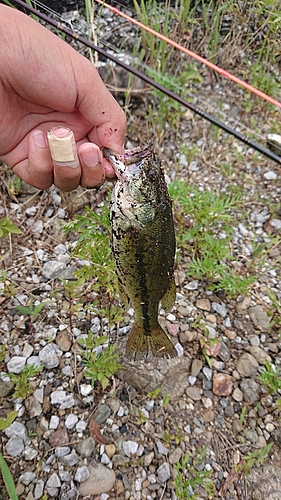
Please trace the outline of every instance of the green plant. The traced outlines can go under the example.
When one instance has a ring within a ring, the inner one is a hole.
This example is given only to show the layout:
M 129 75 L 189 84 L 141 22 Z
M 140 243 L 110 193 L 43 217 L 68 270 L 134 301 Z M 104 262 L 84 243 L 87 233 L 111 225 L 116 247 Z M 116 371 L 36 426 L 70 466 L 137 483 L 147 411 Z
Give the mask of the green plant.
M 166 446 L 169 446 L 171 442 L 173 442 L 177 445 L 184 440 L 184 436 L 183 434 L 177 426 L 174 434 L 172 434 L 167 431 L 164 432 L 163 440 Z
M 18 414 L 18 412 L 16 411 L 11 411 L 7 416 L 6 420 L 5 420 L 0 417 L 0 431 L 2 431 L 9 427 L 13 422 L 17 416 Z
M 4 361 L 5 357 L 8 352 L 8 350 L 7 350 L 5 345 L 3 344 L 1 344 L 0 347 L 0 362 Z
M 261 370 L 260 374 L 258 378 L 262 383 L 268 391 L 269 394 L 277 394 L 280 390 L 281 392 L 281 379 L 280 370 L 278 366 L 273 364 L 267 361 L 265 367 L 262 367 Z
M 0 238 L 3 237 L 7 237 L 11 234 L 22 234 L 22 232 L 17 226 L 13 224 L 13 222 L 6 217 L 4 217 L 4 218 L 0 220 Z
M 1 291 L 5 296 L 9 298 L 14 296 L 17 292 L 18 290 L 14 283 L 10 281 L 7 277 L 7 271 L 3 269 L 0 272 L 0 283 L 4 284 L 3 285 L 3 288 L 0 289 Z
M 151 27 L 156 31 L 168 37 L 169 37 L 172 28 L 171 24 L 172 16 L 172 11 L 170 8 L 170 1 L 166 0 L 165 6 L 154 0 L 147 0 L 149 1 L 139 0 L 141 1 L 133 0 L 134 6 L 138 17 L 141 22 L 147 26 Z M 169 60 L 170 59 L 174 49 L 170 46 L 167 47 L 167 43 L 145 30 L 142 30 L 142 43 L 147 56 L 153 63 L 155 66 L 155 62 L 162 73 L 164 74 Z
M 151 391 L 147 393 L 147 396 L 151 399 L 155 399 L 157 397 L 161 390 L 161 388 L 157 388 L 153 391 Z
M 182 251 L 190 253 L 191 257 L 187 272 L 192 278 L 207 282 L 208 288 L 216 292 L 222 289 L 227 296 L 235 298 L 241 294 L 247 294 L 256 277 L 252 276 L 240 276 L 229 264 L 233 258 L 230 251 L 230 245 L 234 232 L 232 225 L 235 217 L 230 213 L 241 204 L 241 197 L 224 194 L 215 194 L 211 191 L 201 191 L 181 180 L 175 180 L 169 186 L 169 192 L 174 204 L 174 213 L 177 231 L 177 242 Z
M 141 425 L 143 422 L 147 421 L 147 417 L 143 414 L 140 408 L 137 409 L 138 414 L 137 425 Z
M 14 482 L 8 466 L 5 459 L 4 458 L 0 452 L 0 468 L 1 472 L 7 491 L 10 500 L 18 500 L 18 497 L 16 491 L 15 484 Z
M 206 470 L 202 469 L 207 452 L 206 446 L 201 452 L 197 452 L 193 459 L 189 453 L 184 455 L 181 460 L 174 465 L 177 472 L 177 474 L 174 480 L 175 484 L 175 492 L 178 498 L 185 499 L 189 498 L 195 500 L 200 496 L 196 492 L 196 487 L 199 486 L 204 489 L 208 496 L 208 498 L 214 498 L 215 488 L 214 484 L 210 478 L 212 474 L 212 470 Z
M 245 406 L 243 406 L 239 419 L 242 425 L 244 423 L 246 414 L 247 412 L 247 407 Z
M 28 317 L 29 320 L 31 324 L 36 320 L 42 310 L 47 304 L 47 302 L 43 302 L 39 303 L 35 306 L 32 301 L 31 297 L 29 305 L 25 306 L 19 305 L 15 306 L 18 311 L 18 312 Z
M 111 254 L 110 245 L 110 232 L 109 209 L 107 204 L 93 212 L 89 207 L 85 206 L 85 215 L 77 215 L 74 220 L 64 226 L 64 232 L 76 231 L 79 235 L 77 243 L 72 255 L 77 258 L 87 260 L 89 265 L 83 266 L 76 274 L 77 278 L 81 278 L 80 285 L 89 280 L 95 278 L 92 290 L 97 291 L 104 286 L 109 294 L 115 294 L 117 289 L 117 283 L 114 260 Z
M 78 281 L 71 283 L 64 282 L 70 309 L 74 312 L 81 307 L 82 294 L 81 290 L 85 283 L 90 281 L 91 283 L 88 288 L 94 296 L 87 303 L 84 309 L 103 317 L 107 317 L 109 321 L 110 326 L 122 320 L 124 313 L 123 308 L 117 304 L 115 299 L 118 294 L 118 286 L 115 269 L 115 263 L 111 253 L 110 244 L 110 226 L 108 205 L 106 203 L 94 212 L 89 207 L 85 207 L 85 215 L 77 215 L 75 220 L 65 225 L 64 229 L 66 232 L 73 231 L 77 231 L 79 236 L 72 256 L 88 261 L 85 265 L 75 273 Z M 75 298 L 81 303 L 75 304 Z
M 116 345 L 109 344 L 107 347 L 104 347 L 105 341 L 106 343 L 109 337 L 103 336 L 94 338 L 93 333 L 90 331 L 85 339 L 79 339 L 78 342 L 80 345 L 85 346 L 85 350 L 81 351 L 82 360 L 85 367 L 85 376 L 91 379 L 92 386 L 97 381 L 99 381 L 104 389 L 108 386 L 110 377 L 112 377 L 118 369 L 122 368 L 122 365 L 118 364 L 118 355 L 116 352 Z M 99 352 L 98 348 L 102 345 L 103 349 Z
M 169 396 L 168 392 L 165 392 L 162 399 L 161 404 L 162 407 L 164 408 L 168 404 L 170 400 L 170 396 Z
M 19 375 L 11 373 L 9 373 L 9 377 L 15 385 L 13 397 L 16 398 L 20 398 L 25 399 L 29 396 L 34 393 L 34 388 L 30 382 L 29 379 L 33 378 L 38 373 L 42 370 L 43 366 L 38 366 L 31 364 L 25 366 L 23 370 Z
M 270 323 L 269 325 L 270 329 L 276 329 L 279 334 L 280 338 L 281 336 L 281 304 L 280 300 L 274 292 L 272 292 L 267 286 L 267 293 L 271 301 L 267 314 L 270 318 Z
M 270 451 L 274 443 L 272 442 L 266 445 L 263 449 L 257 449 L 253 452 L 247 454 L 247 455 L 243 456 L 239 464 L 235 465 L 235 469 L 238 473 L 242 473 L 245 476 L 247 476 L 254 465 L 261 464 Z
M 8 192 L 11 197 L 12 197 L 18 194 L 20 190 L 21 186 L 21 179 L 16 175 L 12 175 L 8 180 Z

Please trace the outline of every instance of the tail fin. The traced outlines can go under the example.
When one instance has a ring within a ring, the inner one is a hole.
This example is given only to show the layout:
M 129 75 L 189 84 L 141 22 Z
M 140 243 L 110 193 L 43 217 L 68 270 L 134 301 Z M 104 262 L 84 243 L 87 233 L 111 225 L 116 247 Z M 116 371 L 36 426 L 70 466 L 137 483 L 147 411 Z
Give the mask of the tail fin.
M 173 345 L 160 325 L 148 333 L 141 327 L 135 324 L 134 324 L 131 331 L 126 347 L 126 356 L 130 359 L 142 359 L 148 356 L 149 350 L 151 350 L 154 356 L 168 358 L 177 356 L 177 352 Z

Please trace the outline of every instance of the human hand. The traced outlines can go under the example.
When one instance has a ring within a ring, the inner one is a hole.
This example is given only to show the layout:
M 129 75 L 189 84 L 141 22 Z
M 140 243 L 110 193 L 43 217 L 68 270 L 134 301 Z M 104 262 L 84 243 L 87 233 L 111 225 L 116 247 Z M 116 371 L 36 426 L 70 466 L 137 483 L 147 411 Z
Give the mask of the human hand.
M 24 14 L 7 6 L 0 5 L 1 26 L 0 33 L 0 157 L 22 180 L 39 189 L 46 189 L 53 184 L 65 191 L 71 191 L 80 184 L 84 187 L 94 187 L 103 183 L 106 176 L 110 178 L 114 177 L 114 172 L 108 161 L 104 159 L 100 148 L 107 147 L 121 154 L 125 136 L 126 124 L 125 114 L 105 86 L 91 63 L 58 37 Z M 78 148 L 79 165 L 75 168 L 53 165 L 47 141 L 47 131 L 56 126 L 65 126 L 73 131 Z

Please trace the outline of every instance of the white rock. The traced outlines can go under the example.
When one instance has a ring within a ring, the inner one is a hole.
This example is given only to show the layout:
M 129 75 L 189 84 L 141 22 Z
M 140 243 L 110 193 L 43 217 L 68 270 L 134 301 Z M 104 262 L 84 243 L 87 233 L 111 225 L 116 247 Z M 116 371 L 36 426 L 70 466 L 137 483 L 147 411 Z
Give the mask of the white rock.
M 19 437 L 11 437 L 6 444 L 6 453 L 11 456 L 16 456 L 21 455 L 24 449 L 24 445 L 23 440 Z
M 16 374 L 20 374 L 23 370 L 25 366 L 26 362 L 26 358 L 22 356 L 13 356 L 7 364 L 8 372 Z
M 40 361 L 39 356 L 31 356 L 27 359 L 26 364 L 28 365 L 32 364 L 36 366 L 41 366 L 41 365 Z
M 176 343 L 175 346 L 175 348 L 179 357 L 182 357 L 184 354 L 184 350 L 181 344 L 180 343 Z
M 46 484 L 47 487 L 50 488 L 59 488 L 61 486 L 61 482 L 57 474 L 54 472 L 49 478 Z
M 44 489 L 44 481 L 42 479 L 38 479 L 38 480 L 35 486 L 34 495 L 34 499 L 36 500 L 38 500 L 42 497 Z
M 57 390 L 52 393 L 51 394 L 51 404 L 60 404 L 60 410 L 67 409 L 73 407 L 76 403 L 76 402 L 73 395 L 71 394 L 67 394 L 66 391 L 61 390 Z
M 50 421 L 49 429 L 57 429 L 57 428 L 59 424 L 59 417 L 55 415 L 52 415 Z
M 60 461 L 63 465 L 68 466 L 72 466 L 77 464 L 78 460 L 78 456 L 74 449 L 73 451 L 72 449 L 71 453 L 60 458 Z
M 157 445 L 158 453 L 166 456 L 168 455 L 168 450 L 161 441 L 157 441 L 156 444 Z
M 69 414 L 66 419 L 65 421 L 65 425 L 67 429 L 72 429 L 78 421 L 78 419 L 77 415 L 73 414 Z
M 78 467 L 76 472 L 75 475 L 74 479 L 78 482 L 80 483 L 88 479 L 89 475 L 89 471 L 87 466 L 80 466 L 82 467 Z
M 32 345 L 26 342 L 24 345 L 22 352 L 23 357 L 28 358 L 30 357 L 33 352 L 34 348 Z
M 35 473 L 31 471 L 28 471 L 24 473 L 19 477 L 19 481 L 25 485 L 29 485 L 32 480 L 35 479 L 36 475 Z
M 164 483 L 169 480 L 171 475 L 170 472 L 170 467 L 168 463 L 166 462 L 164 462 L 158 469 L 157 471 L 158 479 L 161 483 Z
M 62 353 L 56 344 L 52 343 L 46 344 L 39 353 L 39 357 L 40 361 L 44 366 L 47 369 L 51 369 L 57 367 L 59 364 L 59 358 L 62 354 Z
M 31 441 L 29 437 L 28 436 L 26 428 L 22 423 L 15 421 L 9 426 L 9 427 L 4 430 L 5 435 L 9 438 L 12 437 L 20 437 L 23 441 L 25 445 L 29 445 Z
M 70 447 L 66 446 L 58 446 L 55 450 L 55 454 L 57 458 L 60 458 L 70 454 Z
M 37 389 L 34 392 L 34 398 L 41 404 L 43 404 L 44 396 L 44 388 L 42 387 Z
M 275 180 L 277 177 L 277 173 L 276 173 L 273 171 L 268 171 L 264 173 L 264 178 L 267 180 Z
M 34 216 L 36 214 L 37 208 L 35 206 L 31 206 L 27 208 L 26 207 L 25 213 L 26 211 L 26 214 L 30 216 Z
M 88 396 L 93 390 L 93 386 L 89 384 L 81 384 L 80 387 L 80 391 L 82 396 Z
M 30 461 L 34 460 L 34 458 L 36 458 L 38 454 L 38 451 L 35 449 L 29 446 L 28 446 L 24 449 L 23 453 L 23 457 L 24 455 L 25 460 L 29 460 Z
M 130 458 L 131 456 L 136 455 L 138 447 L 138 445 L 136 442 L 132 441 L 128 440 L 130 441 L 124 441 L 122 444 L 123 450 L 126 456 Z
M 87 422 L 83 421 L 85 420 L 81 420 L 77 422 L 76 427 L 76 431 L 79 433 L 83 432 L 87 427 Z

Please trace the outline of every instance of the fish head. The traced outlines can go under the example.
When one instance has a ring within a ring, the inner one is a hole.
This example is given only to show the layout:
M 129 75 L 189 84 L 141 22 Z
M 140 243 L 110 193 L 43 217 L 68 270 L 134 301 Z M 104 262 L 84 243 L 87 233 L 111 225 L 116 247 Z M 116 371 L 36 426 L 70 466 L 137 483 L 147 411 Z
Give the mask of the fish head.
M 163 187 L 163 182 L 165 183 L 163 172 L 159 162 L 155 156 L 151 142 L 143 146 L 137 147 L 129 150 L 125 150 L 124 154 L 120 155 L 106 148 L 102 150 L 105 157 L 110 163 L 114 169 L 117 177 L 117 184 L 116 188 L 120 195 L 127 200 L 128 203 L 146 204 L 150 202 L 157 203 L 159 193 Z

